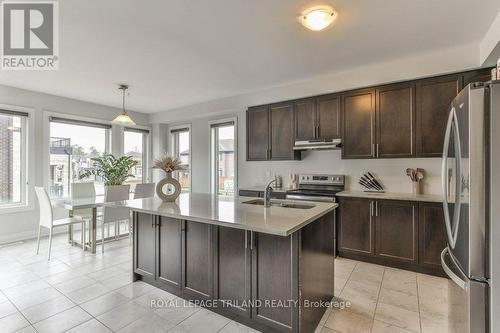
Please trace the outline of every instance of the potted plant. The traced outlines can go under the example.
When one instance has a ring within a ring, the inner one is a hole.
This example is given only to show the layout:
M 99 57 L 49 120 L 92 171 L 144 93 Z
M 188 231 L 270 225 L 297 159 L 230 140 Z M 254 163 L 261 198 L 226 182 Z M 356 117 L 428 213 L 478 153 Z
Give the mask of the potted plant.
M 87 178 L 92 175 L 102 177 L 105 186 L 109 186 L 122 185 L 128 178 L 135 177 L 130 174 L 130 170 L 139 162 L 132 159 L 132 156 L 124 156 L 117 158 L 111 154 L 105 152 L 102 156 L 91 158 L 94 163 L 92 168 L 87 170 L 79 175 L 79 179 Z
M 168 202 L 173 202 L 180 195 L 181 191 L 181 186 L 178 180 L 172 177 L 172 172 L 186 170 L 186 166 L 182 164 L 181 160 L 167 155 L 165 155 L 160 158 L 155 160 L 153 164 L 153 169 L 159 169 L 165 171 L 166 177 L 157 184 L 156 189 L 157 194 L 163 201 Z M 166 186 L 167 192 L 163 192 Z

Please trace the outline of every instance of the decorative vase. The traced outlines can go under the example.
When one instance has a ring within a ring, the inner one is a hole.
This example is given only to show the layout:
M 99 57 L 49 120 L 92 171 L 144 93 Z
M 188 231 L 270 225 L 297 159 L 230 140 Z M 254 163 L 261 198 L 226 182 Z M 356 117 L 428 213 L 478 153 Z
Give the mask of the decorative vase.
M 159 198 L 160 198 L 165 202 L 174 202 L 181 193 L 181 186 L 178 180 L 172 177 L 172 172 L 167 172 L 166 177 L 157 184 L 156 188 L 156 192 Z

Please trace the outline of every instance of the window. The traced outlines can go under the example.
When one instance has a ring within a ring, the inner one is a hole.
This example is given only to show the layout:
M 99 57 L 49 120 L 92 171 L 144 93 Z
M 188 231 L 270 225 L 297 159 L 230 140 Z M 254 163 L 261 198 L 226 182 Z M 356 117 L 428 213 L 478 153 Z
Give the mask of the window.
M 212 192 L 221 195 L 226 195 L 233 196 L 235 188 L 235 142 L 236 132 L 235 121 L 225 121 L 223 122 L 211 124 L 211 165 L 212 174 L 211 178 L 212 188 Z
M 139 163 L 131 170 L 131 174 L 135 177 L 127 179 L 127 183 L 132 184 L 133 188 L 137 183 L 144 183 L 148 181 L 147 176 L 148 149 L 149 131 L 140 129 L 130 128 L 124 128 L 124 155 L 131 156 Z
M 183 127 L 181 128 L 170 129 L 172 146 L 171 147 L 172 155 L 177 158 L 179 158 L 186 168 L 188 170 L 182 171 L 178 171 L 174 173 L 174 177 L 181 183 L 182 192 L 189 192 L 191 188 L 190 166 L 191 162 L 190 145 L 190 127 Z
M 0 208 L 23 206 L 27 204 L 26 196 L 27 182 L 27 165 L 26 161 L 27 151 L 27 124 L 28 114 L 26 113 L 4 110 L 0 110 Z
M 97 157 L 109 151 L 110 125 L 73 120 L 54 117 L 50 117 L 50 146 L 49 189 L 51 197 L 66 197 L 71 196 L 71 183 L 80 181 L 79 177 L 81 173 L 93 167 L 92 157 Z M 100 195 L 104 195 L 104 184 L 102 179 L 93 177 L 89 179 L 95 181 L 96 194 Z

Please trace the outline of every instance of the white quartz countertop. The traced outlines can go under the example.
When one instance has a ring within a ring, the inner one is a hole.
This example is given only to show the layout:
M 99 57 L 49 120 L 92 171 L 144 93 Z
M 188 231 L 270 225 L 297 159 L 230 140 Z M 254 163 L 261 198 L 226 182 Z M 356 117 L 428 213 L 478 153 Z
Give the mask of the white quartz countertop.
M 167 203 L 156 197 L 152 198 L 130 200 L 105 204 L 111 206 L 127 207 L 134 211 L 204 223 L 212 224 L 283 236 L 287 236 L 298 230 L 322 216 L 338 207 L 337 203 L 295 201 L 291 200 L 272 200 L 272 202 L 282 202 L 295 203 L 303 205 L 314 205 L 314 207 L 307 209 L 288 208 L 275 206 L 265 208 L 261 205 L 248 204 L 243 202 L 257 199 L 249 197 L 232 197 L 198 193 L 182 193 L 175 202 Z
M 336 196 L 343 197 L 351 197 L 366 198 L 386 200 L 402 200 L 409 201 L 432 202 L 442 202 L 442 196 L 433 194 L 421 194 L 417 195 L 410 193 L 393 193 L 389 192 L 383 193 L 375 193 L 359 191 L 344 191 L 336 194 Z

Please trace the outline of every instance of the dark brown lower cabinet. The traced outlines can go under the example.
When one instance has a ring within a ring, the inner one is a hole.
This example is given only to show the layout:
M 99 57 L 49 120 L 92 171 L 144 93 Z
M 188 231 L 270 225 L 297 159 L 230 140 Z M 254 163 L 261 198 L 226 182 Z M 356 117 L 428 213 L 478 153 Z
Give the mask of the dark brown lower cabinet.
M 342 257 L 431 274 L 444 276 L 440 263 L 440 253 L 446 246 L 442 206 L 438 203 L 403 201 L 397 200 L 376 200 L 349 197 L 340 199 L 338 230 L 338 255 Z
M 331 211 L 289 236 L 280 236 L 146 214 L 134 213 L 134 279 L 144 281 L 188 300 L 207 301 L 217 304 L 212 310 L 264 332 L 313 332 L 327 309 L 326 304 L 333 299 L 334 283 L 334 246 L 335 214 Z M 315 302 L 322 302 L 323 306 L 314 306 Z
M 376 239 L 375 241 L 376 247 L 375 255 L 382 258 L 412 263 L 416 263 L 418 256 L 418 204 L 414 202 L 390 200 L 377 200 L 375 203 L 375 217 L 376 222 L 375 227 Z
M 207 299 L 212 299 L 213 295 L 213 259 L 214 261 L 213 235 L 215 227 L 213 225 L 189 221 L 183 221 L 183 226 L 182 231 L 184 235 L 182 238 L 183 242 L 182 247 L 182 288 L 185 294 L 191 295 L 196 298 Z
M 342 198 L 339 210 L 340 223 L 338 225 L 338 236 L 339 234 L 338 244 L 340 252 L 357 253 L 365 255 L 373 255 L 375 250 L 374 243 L 374 220 L 372 212 L 374 203 L 371 199 L 357 198 Z
M 156 223 L 157 217 L 149 214 L 139 213 L 134 213 L 134 221 L 133 225 L 134 235 L 134 239 L 133 272 L 151 278 L 155 277 L 156 260 L 155 262 L 156 245 L 155 241 L 156 235 Z
M 251 266 L 250 232 L 243 230 L 231 228 L 219 227 L 217 241 L 217 272 L 215 280 L 216 284 L 216 298 L 222 302 L 222 306 L 239 315 L 250 317 L 250 309 L 249 302 L 251 298 L 250 292 Z
M 419 228 L 420 244 L 419 263 L 424 266 L 440 270 L 441 269 L 440 254 L 442 250 L 446 247 L 447 242 L 446 235 L 446 231 L 444 223 L 444 218 L 443 207 L 441 203 L 420 203 L 419 212 Z

